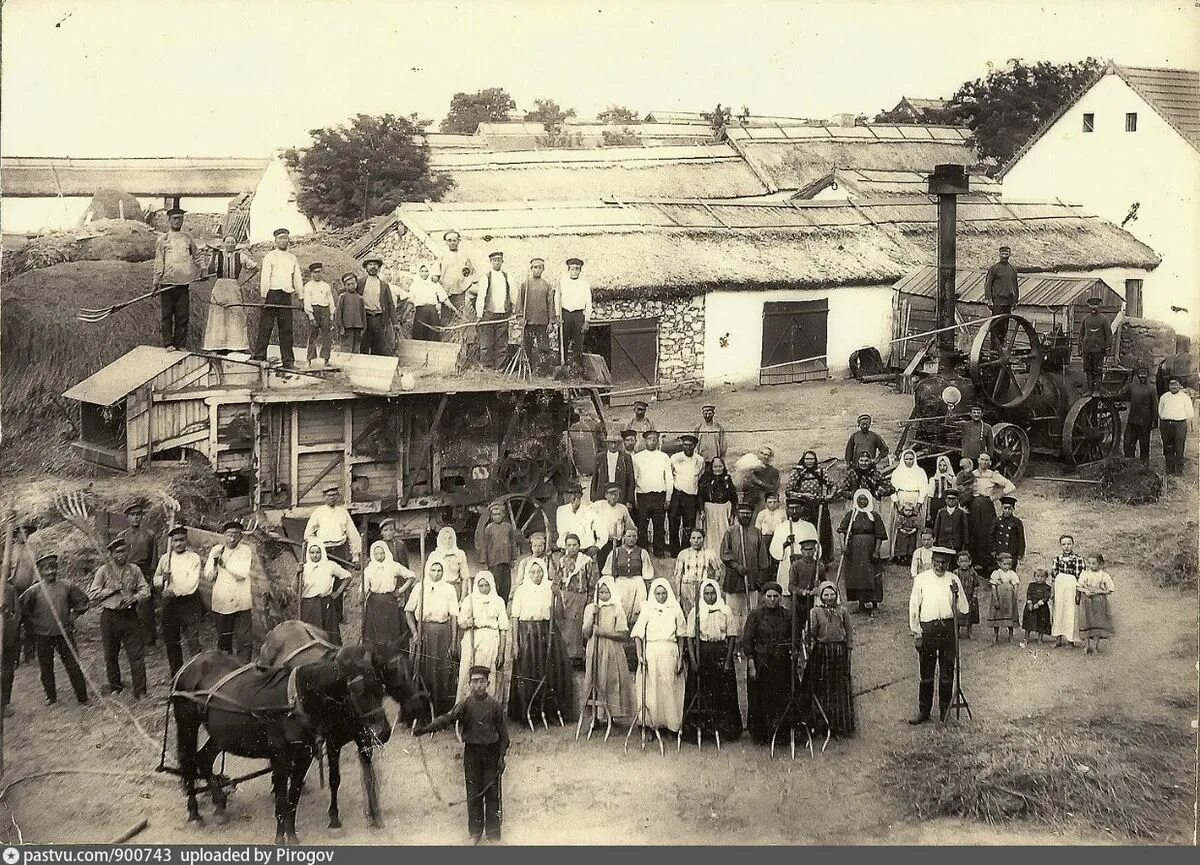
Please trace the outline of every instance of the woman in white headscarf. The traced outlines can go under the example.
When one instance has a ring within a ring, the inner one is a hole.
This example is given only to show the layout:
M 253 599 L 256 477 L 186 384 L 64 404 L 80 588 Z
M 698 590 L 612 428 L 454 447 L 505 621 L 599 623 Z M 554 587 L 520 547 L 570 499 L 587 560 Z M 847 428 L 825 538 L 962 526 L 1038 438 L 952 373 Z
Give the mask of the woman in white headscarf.
M 586 641 L 585 687 L 584 710 L 589 705 L 593 706 L 596 723 L 618 722 L 627 723 L 633 716 L 635 701 L 634 683 L 629 670 L 624 646 L 629 639 L 629 624 L 612 577 L 606 576 L 599 580 L 592 602 L 585 608 L 583 620 L 583 634 Z
M 388 543 L 382 540 L 372 543 L 370 550 L 370 559 L 363 571 L 363 594 L 365 598 L 362 635 L 364 645 L 385 658 L 393 658 L 400 652 L 403 633 L 400 599 L 413 585 L 416 578 L 411 570 L 395 561 Z
M 473 590 L 460 602 L 458 620 L 461 637 L 459 675 L 457 700 L 461 701 L 468 696 L 469 669 L 473 666 L 484 666 L 491 670 L 488 693 L 504 707 L 507 703 L 510 672 L 505 664 L 509 626 L 509 620 L 505 604 L 496 591 L 493 575 L 488 571 L 481 571 L 475 575 Z
M 471 575 L 465 553 L 458 547 L 456 533 L 452 527 L 446 526 L 439 530 L 435 548 L 429 555 L 428 560 L 440 563 L 443 570 L 443 581 L 454 588 L 460 599 L 465 596 L 470 586 Z
M 687 635 L 685 617 L 669 582 L 657 577 L 651 584 L 647 599 L 643 602 L 638 619 L 631 632 L 638 654 L 638 670 L 635 682 L 636 699 L 638 709 L 636 723 L 654 729 L 665 728 L 675 734 L 681 730 L 684 706 L 684 651 Z
M 414 271 L 408 291 L 408 299 L 414 309 L 412 334 L 414 339 L 438 341 L 440 337 L 440 331 L 436 329 L 440 324 L 442 307 L 452 311 L 447 294 L 440 284 L 431 279 L 429 265 L 422 262 Z
M 300 620 L 329 633 L 332 640 L 340 645 L 340 605 L 338 601 L 351 574 L 344 568 L 328 559 L 324 546 L 318 542 L 307 545 L 305 561 L 300 570 Z
M 858 602 L 860 612 L 866 609 L 865 604 L 871 604 L 871 615 L 883 598 L 881 546 L 887 539 L 887 533 L 882 520 L 875 508 L 874 498 L 868 490 L 859 488 L 853 495 L 851 510 L 845 514 L 838 531 L 843 536 L 844 569 L 847 600 Z
M 530 553 L 518 560 L 512 571 L 512 580 L 510 600 L 516 596 L 516 591 L 526 578 L 527 569 L 530 564 L 536 562 L 540 564 L 546 574 L 552 574 L 551 564 L 547 552 L 548 547 L 546 534 L 542 532 L 533 532 L 529 537 Z
M 405 607 L 408 624 L 413 636 L 410 651 L 420 684 L 429 695 L 435 715 L 443 714 L 455 706 L 457 694 L 456 670 L 453 658 L 457 637 L 457 618 L 459 603 L 456 589 L 444 581 L 442 562 L 431 559 L 425 563 L 423 580 L 410 594 Z
M 895 505 L 912 504 L 921 507 L 928 491 L 929 480 L 925 470 L 918 464 L 916 452 L 911 448 L 903 451 L 900 456 L 900 461 L 891 474 L 891 483 L 895 490 L 892 498 Z
M 926 510 L 926 525 L 932 527 L 937 515 L 945 505 L 946 491 L 957 489 L 955 472 L 947 455 L 937 457 L 935 472 L 930 478 L 926 496 L 928 503 Z
M 563 649 L 561 604 L 549 577 L 547 564 L 536 560 L 528 562 L 525 578 L 514 592 L 510 613 L 513 650 L 512 693 L 508 708 L 511 718 L 521 724 L 540 715 L 545 719 L 560 716 L 563 720 L 574 718 L 575 705 L 572 672 Z
M 684 734 L 690 737 L 696 733 L 719 736 L 731 741 L 740 736 L 743 729 L 733 662 L 737 634 L 734 628 L 733 615 L 722 596 L 720 588 L 715 580 L 703 580 L 699 588 L 698 605 L 689 615 L 686 627 L 689 651 L 689 670 L 685 691 Z

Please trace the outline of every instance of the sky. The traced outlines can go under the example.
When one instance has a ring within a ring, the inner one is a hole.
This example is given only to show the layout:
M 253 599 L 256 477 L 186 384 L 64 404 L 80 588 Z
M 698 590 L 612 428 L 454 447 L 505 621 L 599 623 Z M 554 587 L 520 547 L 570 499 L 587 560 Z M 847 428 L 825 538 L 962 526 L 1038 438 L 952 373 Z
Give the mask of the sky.
M 840 112 L 873 114 L 896 103 L 900 96 L 948 96 L 962 83 L 1009 59 L 1072 61 L 1091 55 L 1130 64 L 1200 68 L 1200 4 L 1191 0 L 959 0 L 950 3 L 931 0 L 745 0 L 736 3 L 713 0 L 509 0 L 502 2 L 335 0 L 3 0 L 0 149 L 13 156 L 256 156 L 307 142 L 309 129 L 343 123 L 355 113 L 394 113 L 443 118 L 453 92 L 505 87 L 522 108 L 546 96 L 588 118 L 612 103 L 638 110 L 708 110 L 717 102 L 762 113 L 825 118 Z

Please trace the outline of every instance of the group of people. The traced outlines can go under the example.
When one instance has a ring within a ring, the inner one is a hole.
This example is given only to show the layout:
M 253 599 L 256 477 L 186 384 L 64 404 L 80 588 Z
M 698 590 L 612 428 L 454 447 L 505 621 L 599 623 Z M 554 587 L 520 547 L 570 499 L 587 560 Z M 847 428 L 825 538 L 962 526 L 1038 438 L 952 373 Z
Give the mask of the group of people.
M 276 333 L 283 368 L 295 367 L 293 313 L 301 309 L 308 323 L 307 360 L 311 366 L 318 356 L 328 366 L 336 337 L 345 352 L 391 356 L 401 339 L 458 340 L 465 343 L 469 358 L 490 369 L 502 369 L 520 344 L 528 354 L 532 371 L 548 375 L 561 366 L 567 375 L 583 375 L 583 336 L 592 316 L 592 287 L 582 275 L 584 262 L 575 256 L 566 260 L 564 275 L 553 284 L 545 278 L 545 259 L 532 258 L 526 277 L 509 277 L 501 250 L 491 252 L 487 269 L 477 269 L 469 254 L 461 250 L 458 232 L 445 232 L 446 251 L 437 262 L 417 262 L 407 285 L 393 285 L 380 275 L 384 262 L 376 255 L 363 260 L 364 275 L 350 270 L 339 277 L 336 288 L 325 278 L 323 263 L 314 261 L 305 270 L 291 249 L 290 231 L 281 227 L 274 232 L 274 247 L 257 263 L 229 235 L 214 249 L 202 248 L 183 228 L 185 210 L 168 209 L 168 230 L 157 242 L 152 285 L 161 303 L 163 344 L 168 350 L 187 349 L 190 323 L 190 284 L 211 278 L 213 284 L 201 350 L 211 353 L 252 352 L 252 357 L 265 362 L 272 333 Z M 260 302 L 244 302 L 243 283 L 258 272 Z M 248 326 L 248 309 L 259 309 L 258 329 L 252 346 Z M 551 352 L 551 334 L 561 342 L 562 364 Z

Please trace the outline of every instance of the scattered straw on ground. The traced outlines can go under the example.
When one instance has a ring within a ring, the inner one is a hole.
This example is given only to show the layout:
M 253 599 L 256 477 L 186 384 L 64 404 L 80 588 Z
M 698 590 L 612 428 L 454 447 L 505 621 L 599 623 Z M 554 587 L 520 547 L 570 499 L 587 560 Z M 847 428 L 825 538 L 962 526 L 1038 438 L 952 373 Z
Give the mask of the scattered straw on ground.
M 1032 718 L 1015 723 L 972 723 L 933 733 L 905 751 L 892 753 L 885 768 L 886 780 L 921 818 L 945 816 L 972 819 L 992 824 L 1028 820 L 1063 829 L 1082 824 L 1121 836 L 1160 841 L 1176 835 L 1186 827 L 1193 783 L 1188 768 L 1194 765 L 1191 739 L 1182 727 L 1124 717 L 1078 719 L 1057 716 Z
M 1100 464 L 1096 479 L 1100 480 L 1099 495 L 1107 501 L 1131 505 L 1141 505 L 1157 502 L 1162 492 L 1163 478 L 1138 459 L 1131 459 L 1115 454 Z

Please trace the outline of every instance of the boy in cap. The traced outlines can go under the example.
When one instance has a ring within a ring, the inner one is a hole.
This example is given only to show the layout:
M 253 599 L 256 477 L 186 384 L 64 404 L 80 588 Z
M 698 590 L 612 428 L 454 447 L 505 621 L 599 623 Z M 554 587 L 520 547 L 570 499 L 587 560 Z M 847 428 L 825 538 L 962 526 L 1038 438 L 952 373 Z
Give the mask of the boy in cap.
M 200 556 L 188 548 L 188 529 L 183 526 L 175 526 L 168 534 L 169 549 L 160 558 L 153 577 L 154 588 L 160 592 L 163 600 L 162 613 L 162 630 L 172 679 L 183 664 L 182 640 L 186 638 L 190 655 L 195 656 L 201 649 L 199 631 L 203 608 L 198 591 L 202 567 Z
M 656 430 L 655 422 L 647 416 L 648 402 L 639 398 L 633 402 L 634 415 L 626 425 L 626 429 L 635 431 L 640 439 L 635 446 L 636 451 L 644 450 L 644 435 L 647 431 Z
M 123 691 L 118 653 L 123 647 L 129 664 L 134 700 L 140 699 L 147 691 L 143 633 L 137 610 L 138 603 L 150 597 L 150 585 L 139 568 L 128 561 L 129 547 L 123 539 L 118 538 L 109 543 L 107 560 L 96 570 L 87 594 L 93 603 L 101 608 L 101 633 L 109 692 L 114 694 Z
M 212 546 L 203 573 L 213 581 L 211 607 L 216 626 L 218 650 L 235 654 L 242 662 L 249 662 L 252 651 L 252 593 L 251 576 L 254 552 L 248 545 L 242 542 L 243 526 L 238 520 L 230 520 L 223 525 L 224 543 Z
M 710 464 L 715 457 L 726 458 L 726 433 L 724 428 L 720 423 L 715 421 L 716 406 L 712 404 L 704 404 L 702 408 L 702 422 L 698 424 L 694 431 L 698 441 L 697 451 L 704 460 L 706 465 Z
M 1098 395 L 1103 372 L 1104 360 L 1112 345 L 1113 336 L 1109 319 L 1100 312 L 1102 301 L 1100 297 L 1090 297 L 1087 302 L 1090 312 L 1082 320 L 1079 333 L 1079 349 L 1083 359 L 1083 366 L 1087 379 L 1088 390 L 1093 395 Z
M 970 418 L 962 425 L 961 440 L 961 457 L 976 461 L 981 453 L 991 454 L 993 450 L 993 428 L 983 420 L 983 407 L 978 404 L 972 404 L 969 408 Z
M 366 323 L 367 314 L 357 275 L 352 272 L 346 272 L 341 278 L 342 290 L 337 299 L 335 322 L 338 332 L 341 336 L 341 350 L 348 353 L 359 353 L 362 349 L 362 336 Z
M 596 456 L 596 468 L 593 474 L 591 484 L 591 501 L 598 502 L 604 496 L 609 485 L 617 485 L 619 492 L 618 501 L 627 505 L 633 501 L 635 493 L 634 471 L 631 455 L 622 449 L 622 437 L 613 431 L 605 437 L 605 449 Z
M 86 705 L 89 701 L 85 679 L 74 652 L 74 618 L 88 609 L 89 604 L 87 595 L 73 584 L 58 581 L 58 556 L 51 554 L 39 557 L 36 562 L 41 580 L 21 593 L 19 601 L 20 613 L 24 628 L 33 635 L 36 645 L 41 680 L 47 706 L 58 702 L 54 666 L 54 653 L 58 654 L 66 670 L 78 702 Z
M 200 278 L 200 250 L 192 237 L 183 230 L 185 210 L 175 207 L 167 211 L 168 231 L 156 241 L 153 275 L 153 290 L 160 296 L 161 310 L 161 333 L 164 347 L 169 351 L 186 350 L 190 321 L 190 284 Z
M 573 257 L 566 260 L 567 274 L 559 283 L 555 298 L 556 315 L 562 323 L 561 337 L 568 371 L 583 371 L 583 337 L 592 315 L 592 288 L 589 281 L 580 277 L 584 262 L 581 258 Z
M 848 466 L 854 466 L 859 455 L 864 452 L 870 455 L 872 461 L 876 462 L 889 454 L 889 447 L 878 434 L 871 430 L 872 418 L 870 414 L 864 413 L 858 416 L 857 420 L 858 428 L 848 439 L 845 451 L 845 461 Z
M 413 728 L 413 736 L 419 736 L 446 729 L 458 724 L 464 746 L 463 763 L 469 833 L 474 843 L 479 843 L 485 835 L 489 841 L 499 841 L 501 837 L 502 813 L 502 775 L 505 769 L 505 759 L 510 742 L 504 710 L 488 693 L 490 668 L 478 664 L 469 668 L 469 694 L 448 712 L 435 718 L 429 724 L 419 724 Z
M 817 589 L 825 580 L 825 568 L 818 555 L 818 542 L 815 537 L 807 536 L 799 540 L 799 556 L 793 556 L 790 564 L 788 590 L 792 598 L 792 610 L 798 621 L 798 629 L 802 631 L 807 627 L 809 614 L 814 605 Z
M 509 521 L 508 514 L 504 506 L 496 501 L 489 506 L 489 521 L 483 530 L 481 543 L 478 552 L 484 569 L 491 571 L 495 579 L 495 590 L 501 598 L 510 598 L 511 592 L 512 564 L 520 558 L 521 548 L 523 539 L 517 528 Z
M 519 285 L 516 309 L 523 323 L 523 342 L 534 373 L 546 374 L 552 364 L 546 363 L 550 350 L 549 327 L 555 321 L 554 294 L 553 286 L 542 277 L 545 267 L 544 259 L 537 257 L 530 261 L 530 275 Z
M 698 482 L 705 469 L 705 460 L 695 451 L 699 439 L 694 435 L 686 433 L 679 437 L 683 450 L 671 456 L 670 461 L 674 491 L 671 498 L 668 514 L 669 524 L 669 548 L 671 555 L 677 555 L 687 544 L 692 528 L 696 525 L 700 507 Z
M 506 360 L 506 354 L 508 327 L 504 320 L 511 315 L 514 289 L 507 274 L 503 269 L 503 253 L 497 250 L 490 253 L 489 258 L 491 268 L 480 277 L 476 305 L 476 311 L 478 319 L 479 361 L 484 368 L 502 369 Z
M 133 503 L 123 510 L 130 526 L 116 536 L 126 542 L 128 560 L 139 568 L 147 585 L 151 586 L 155 567 L 156 539 L 153 534 L 142 526 L 145 510 L 143 504 Z M 138 604 L 137 611 L 142 627 L 144 644 L 150 646 L 156 645 L 157 630 L 156 625 L 158 599 L 152 587 L 150 595 Z
M 334 304 L 333 291 L 329 283 L 324 280 L 322 262 L 313 262 L 309 267 L 309 280 L 303 287 L 303 306 L 309 325 L 307 340 L 307 359 L 310 366 L 316 358 L 319 341 L 321 356 L 325 364 L 329 365 L 332 343 L 332 313 Z
M 288 229 L 280 228 L 274 231 L 275 248 L 265 255 L 260 267 L 260 283 L 259 290 L 263 300 L 253 358 L 262 361 L 266 361 L 268 348 L 273 330 L 277 331 L 282 366 L 287 369 L 295 368 L 293 344 L 293 311 L 295 299 L 303 298 L 303 273 L 297 257 L 289 251 L 290 235 Z
M 935 517 L 933 526 L 934 544 L 951 550 L 955 553 L 968 547 L 970 534 L 969 527 L 969 516 L 964 509 L 959 508 L 959 494 L 957 490 L 950 489 L 945 492 L 945 504 Z
M 1000 499 L 1002 513 L 993 527 L 993 553 L 1008 553 L 1012 559 L 1012 570 L 1017 569 L 1026 552 L 1026 542 L 1023 521 L 1015 515 L 1016 497 L 1007 494 Z
M 366 322 L 361 353 L 379 356 L 387 356 L 392 354 L 391 347 L 393 329 L 400 326 L 392 287 L 378 275 L 384 261 L 377 256 L 371 256 L 364 260 L 363 265 L 367 275 L 358 279 L 358 293 L 362 296 Z

